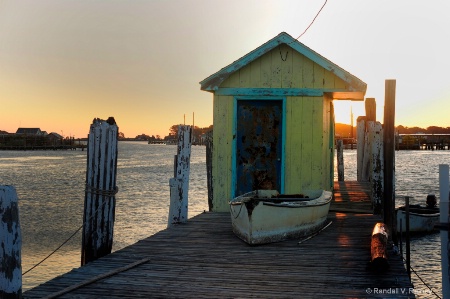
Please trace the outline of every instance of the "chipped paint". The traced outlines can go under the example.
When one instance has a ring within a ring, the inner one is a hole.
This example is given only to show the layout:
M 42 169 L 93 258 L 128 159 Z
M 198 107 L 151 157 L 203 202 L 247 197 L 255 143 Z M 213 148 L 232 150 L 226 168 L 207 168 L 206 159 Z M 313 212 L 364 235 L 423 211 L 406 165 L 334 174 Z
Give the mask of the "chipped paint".
M 238 102 L 237 114 L 236 163 L 236 189 L 235 194 L 240 195 L 253 190 L 263 189 L 268 190 L 281 190 L 280 186 L 281 174 L 280 169 L 281 165 L 282 131 L 281 121 L 282 115 L 282 105 L 281 101 L 273 101 L 267 100 L 261 101 L 251 100 L 247 101 L 243 100 Z
M 21 251 L 22 241 L 19 214 L 18 200 L 15 188 L 12 186 L 0 186 L 0 298 L 20 298 L 22 291 L 22 279 L 21 256 Z
M 115 213 L 115 195 L 117 191 L 116 181 L 117 171 L 118 137 L 118 128 L 115 121 L 111 116 L 108 120 L 94 119 L 93 123 L 90 128 L 90 132 L 88 137 L 86 183 L 84 210 L 84 215 L 83 220 L 85 224 L 83 228 L 82 239 L 82 251 L 81 264 L 83 265 L 94 260 L 111 253 L 113 240 L 113 232 Z

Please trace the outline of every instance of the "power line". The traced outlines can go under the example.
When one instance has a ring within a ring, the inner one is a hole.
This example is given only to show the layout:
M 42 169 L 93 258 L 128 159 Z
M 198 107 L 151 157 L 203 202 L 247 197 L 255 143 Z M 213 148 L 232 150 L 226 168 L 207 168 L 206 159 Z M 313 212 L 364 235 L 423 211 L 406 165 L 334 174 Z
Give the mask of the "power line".
M 307 32 L 307 31 L 312 25 L 315 21 L 318 16 L 321 12 L 326 4 L 327 4 L 327 0 L 325 0 L 324 4 L 322 6 L 312 21 L 304 31 L 303 33 L 299 35 L 296 39 L 297 40 Z

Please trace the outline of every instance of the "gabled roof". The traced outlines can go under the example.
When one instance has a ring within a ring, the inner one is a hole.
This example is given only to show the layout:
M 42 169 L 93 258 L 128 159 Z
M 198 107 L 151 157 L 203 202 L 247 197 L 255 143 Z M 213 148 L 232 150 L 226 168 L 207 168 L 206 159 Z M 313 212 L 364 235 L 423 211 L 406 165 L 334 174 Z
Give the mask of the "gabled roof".
M 63 136 L 55 132 L 51 132 L 51 133 L 47 135 L 51 136 L 55 136 L 54 137 L 59 139 L 63 139 Z
M 350 99 L 354 98 L 363 99 L 367 88 L 367 84 L 327 59 L 306 46 L 285 32 L 283 32 L 278 35 L 264 44 L 217 72 L 200 82 L 201 86 L 201 90 L 210 91 L 218 90 L 221 83 L 227 79 L 232 74 L 253 61 L 282 44 L 286 44 L 312 61 L 316 63 L 332 73 L 347 83 L 349 87 L 345 92 L 332 92 L 334 98 L 343 99 L 349 98 Z
M 17 129 L 16 134 L 22 134 L 37 135 L 42 133 L 40 129 L 41 128 L 18 128 L 18 131 Z

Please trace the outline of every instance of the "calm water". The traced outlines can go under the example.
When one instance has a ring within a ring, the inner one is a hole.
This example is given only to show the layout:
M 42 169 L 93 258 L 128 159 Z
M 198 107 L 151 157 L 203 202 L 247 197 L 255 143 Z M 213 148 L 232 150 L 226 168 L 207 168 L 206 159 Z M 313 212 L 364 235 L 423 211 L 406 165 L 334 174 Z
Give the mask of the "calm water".
M 20 215 L 23 237 L 22 262 L 24 272 L 41 260 L 64 241 L 81 226 L 84 200 L 84 189 L 86 166 L 86 152 L 79 151 L 0 151 L 0 185 L 15 185 L 19 197 Z M 117 184 L 120 190 L 117 195 L 116 215 L 113 250 L 117 250 L 166 228 L 169 204 L 169 180 L 173 175 L 173 157 L 176 153 L 176 146 L 151 145 L 141 142 L 119 142 L 119 151 Z M 450 151 L 397 151 L 396 156 L 396 182 L 397 206 L 403 203 L 401 196 L 413 196 L 412 203 L 424 203 L 427 193 L 435 193 L 439 200 L 438 171 L 438 164 L 450 164 Z M 412 268 L 441 296 L 440 243 L 439 233 L 426 236 L 413 238 L 411 245 Z M 80 266 L 81 236 L 79 232 L 74 238 L 49 259 L 23 277 L 24 290 L 28 289 Z M 205 147 L 195 146 L 192 149 L 189 195 L 189 218 L 208 209 L 206 184 Z M 345 180 L 356 180 L 356 150 L 344 151 L 345 173 Z M 415 288 L 421 291 L 428 290 L 413 273 L 412 278 Z M 418 295 L 418 298 L 435 298 L 435 295 Z

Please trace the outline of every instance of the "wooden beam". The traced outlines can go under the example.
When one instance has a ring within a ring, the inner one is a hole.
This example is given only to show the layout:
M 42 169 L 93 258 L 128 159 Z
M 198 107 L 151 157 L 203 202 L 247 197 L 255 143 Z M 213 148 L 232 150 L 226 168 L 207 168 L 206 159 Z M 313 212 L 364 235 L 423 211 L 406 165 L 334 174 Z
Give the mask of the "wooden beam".
M 383 137 L 384 169 L 385 173 L 384 178 L 384 195 L 383 210 L 384 222 L 390 230 L 392 238 L 396 238 L 396 222 L 394 218 L 395 206 L 394 187 L 395 145 L 395 104 L 396 80 L 385 80 L 385 101 L 384 114 Z
M 366 98 L 365 102 L 365 106 L 366 120 L 369 121 L 376 121 L 376 103 L 375 98 Z

